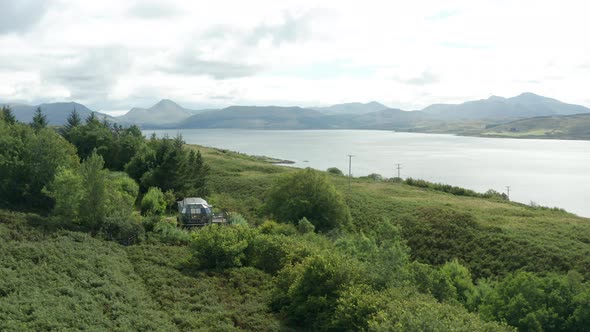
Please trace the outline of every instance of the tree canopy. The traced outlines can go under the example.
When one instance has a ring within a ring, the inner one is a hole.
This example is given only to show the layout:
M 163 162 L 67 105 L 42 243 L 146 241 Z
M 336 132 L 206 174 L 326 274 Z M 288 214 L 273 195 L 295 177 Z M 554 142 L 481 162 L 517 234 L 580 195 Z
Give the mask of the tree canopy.
M 299 220 L 305 217 L 313 224 L 318 231 L 327 231 L 334 228 L 341 227 L 345 228 L 349 226 L 351 218 L 348 208 L 342 196 L 324 174 L 308 168 L 282 177 L 275 182 L 268 192 L 266 206 L 267 212 L 278 220 L 298 224 Z

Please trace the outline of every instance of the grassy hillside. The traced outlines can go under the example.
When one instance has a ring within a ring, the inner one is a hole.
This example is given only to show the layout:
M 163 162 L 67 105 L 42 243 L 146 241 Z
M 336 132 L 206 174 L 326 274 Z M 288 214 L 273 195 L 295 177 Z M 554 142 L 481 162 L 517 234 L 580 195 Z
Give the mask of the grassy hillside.
M 376 331 L 407 326 L 419 330 L 494 331 L 511 330 L 506 326 L 484 320 L 504 319 L 518 326 L 521 312 L 514 318 L 481 305 L 481 316 L 475 313 L 477 305 L 462 298 L 484 299 L 485 282 L 472 290 L 476 295 L 461 291 L 462 284 L 451 285 L 459 279 L 445 279 L 445 271 L 465 276 L 471 284 L 471 276 L 457 261 L 470 268 L 474 280 L 484 277 L 512 282 L 511 273 L 518 270 L 537 272 L 542 276 L 575 270 L 590 278 L 590 221 L 557 209 L 536 208 L 500 200 L 460 196 L 400 183 L 354 179 L 349 191 L 347 177 L 330 176 L 329 180 L 343 193 L 353 219 L 347 234 L 337 231 L 324 234 L 299 234 L 293 226 L 266 222 L 265 195 L 276 179 L 297 169 L 272 165 L 266 159 L 223 150 L 192 146 L 200 151 L 211 169 L 209 180 L 210 200 L 217 207 L 240 213 L 257 228 L 225 228 L 228 232 L 203 229 L 189 235 L 172 227 L 167 232 L 147 227 L 147 238 L 141 243 L 126 247 L 78 232 L 62 230 L 48 217 L 0 210 L 0 330 L 77 330 L 91 327 L 95 330 L 194 331 L 264 331 L 289 330 L 296 327 L 340 329 L 344 327 Z M 195 263 L 195 256 L 209 257 L 220 253 L 201 249 L 208 245 L 233 252 L 226 268 L 207 268 Z M 409 248 L 410 261 L 404 258 L 405 246 L 396 242 L 396 227 L 383 234 L 384 219 L 396 224 Z M 574 302 L 582 309 L 585 297 Z M 202 246 L 187 245 L 191 238 Z M 384 287 L 380 279 L 394 284 Z M 552 303 L 549 311 L 560 305 Z
M 477 134 L 482 136 L 495 137 L 524 138 L 539 138 L 562 139 L 577 139 L 586 140 L 590 139 L 590 114 L 576 114 L 578 115 L 537 117 L 520 120 L 494 126 L 488 126 Z
M 414 257 L 422 261 L 438 264 L 452 258 L 458 258 L 465 262 L 478 277 L 496 276 L 520 269 L 535 271 L 567 271 L 573 268 L 590 278 L 590 219 L 579 217 L 561 210 L 529 206 L 518 203 L 453 195 L 435 190 L 413 187 L 405 184 L 356 179 L 348 192 L 348 178 L 332 176 L 333 183 L 344 193 L 352 214 L 356 230 L 370 233 L 383 218 L 391 220 L 403 227 Z M 212 166 L 212 201 L 238 211 L 252 220 L 261 220 L 264 193 L 276 177 L 296 170 L 289 167 L 276 166 L 261 162 L 259 158 L 222 150 L 198 147 Z M 452 227 L 456 222 L 461 225 Z

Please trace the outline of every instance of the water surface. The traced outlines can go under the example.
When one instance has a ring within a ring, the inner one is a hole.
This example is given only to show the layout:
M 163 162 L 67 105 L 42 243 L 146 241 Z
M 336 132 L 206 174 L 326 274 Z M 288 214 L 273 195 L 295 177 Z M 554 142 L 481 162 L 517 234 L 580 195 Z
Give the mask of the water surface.
M 505 192 L 506 186 L 510 186 L 510 199 L 528 204 L 532 202 L 546 206 L 556 206 L 586 217 L 590 216 L 590 141 L 546 140 L 464 137 L 449 135 L 427 134 L 364 130 L 259 130 L 222 129 L 186 129 L 182 130 L 145 130 L 146 135 L 154 132 L 159 136 L 181 134 L 187 143 L 222 148 L 254 155 L 262 155 L 294 161 L 296 167 L 310 167 L 324 170 L 330 167 L 337 167 L 348 174 L 348 155 L 352 153 L 352 174 L 357 177 L 377 172 L 385 177 L 397 176 L 396 164 L 401 163 L 401 177 L 417 178 L 459 186 L 483 192 L 489 189 Z

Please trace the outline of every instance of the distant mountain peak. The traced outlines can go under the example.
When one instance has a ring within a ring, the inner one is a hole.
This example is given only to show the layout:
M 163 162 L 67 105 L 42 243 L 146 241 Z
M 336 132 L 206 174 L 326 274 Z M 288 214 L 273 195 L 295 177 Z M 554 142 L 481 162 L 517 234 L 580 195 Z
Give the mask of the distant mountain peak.
M 536 97 L 547 98 L 540 95 L 530 92 L 524 92 L 515 97 Z
M 169 99 L 162 99 L 157 103 L 150 108 L 161 107 L 169 107 L 182 108 L 180 105 L 173 101 Z
M 362 114 L 384 110 L 390 108 L 376 101 L 371 101 L 366 103 L 358 102 L 353 102 L 347 103 L 337 104 L 327 107 L 315 107 L 310 109 L 317 110 L 327 114 Z

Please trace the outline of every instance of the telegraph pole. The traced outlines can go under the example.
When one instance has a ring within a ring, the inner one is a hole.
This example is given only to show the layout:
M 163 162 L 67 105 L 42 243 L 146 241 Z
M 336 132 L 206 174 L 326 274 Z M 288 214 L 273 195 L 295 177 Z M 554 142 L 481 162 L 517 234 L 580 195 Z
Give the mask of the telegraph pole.
M 397 173 L 397 178 L 398 178 L 402 179 L 401 178 L 400 174 L 401 164 L 397 163 L 399 164 L 394 164 L 396 165 Z
M 510 188 L 511 188 L 510 186 L 506 186 L 507 195 L 507 199 L 510 200 Z
M 349 155 L 351 154 L 347 155 L 349 158 L 349 168 L 348 177 L 349 177 L 348 181 L 349 187 L 349 192 L 351 188 L 351 179 L 352 175 L 351 170 L 351 163 L 352 157 L 355 155 Z

